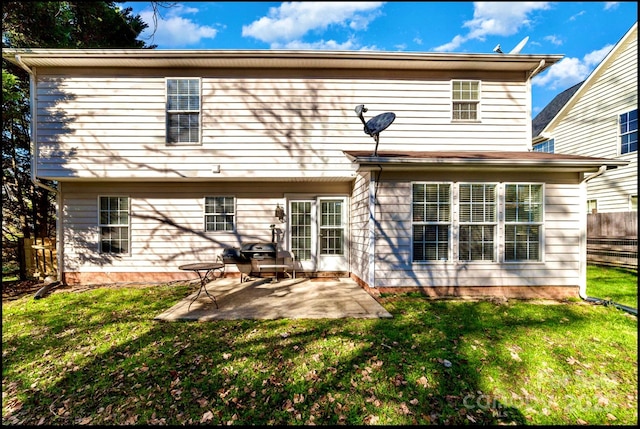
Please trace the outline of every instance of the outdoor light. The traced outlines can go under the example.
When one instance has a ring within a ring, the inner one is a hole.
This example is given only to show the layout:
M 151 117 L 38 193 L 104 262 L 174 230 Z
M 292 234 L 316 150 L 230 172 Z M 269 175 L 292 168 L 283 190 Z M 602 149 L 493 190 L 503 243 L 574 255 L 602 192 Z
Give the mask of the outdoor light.
M 284 222 L 284 219 L 286 215 L 283 208 L 278 205 L 280 204 L 277 204 L 277 206 L 275 210 L 275 217 L 276 217 L 281 221 L 279 222 Z

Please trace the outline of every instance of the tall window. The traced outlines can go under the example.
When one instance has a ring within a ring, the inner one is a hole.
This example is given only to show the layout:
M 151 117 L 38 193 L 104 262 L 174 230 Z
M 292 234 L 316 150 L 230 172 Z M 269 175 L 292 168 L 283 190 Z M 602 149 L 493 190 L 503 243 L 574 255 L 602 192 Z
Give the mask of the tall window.
M 541 232 L 543 216 L 543 196 L 542 185 L 536 184 L 505 184 L 505 261 L 539 261 L 541 257 Z
M 235 198 L 227 196 L 213 196 L 211 197 L 205 197 L 205 231 L 209 232 L 216 231 L 234 231 L 235 205 Z
M 167 142 L 175 144 L 180 143 L 198 143 L 200 140 L 200 79 L 167 79 L 166 84 L 167 93 L 166 102 L 167 124 Z
M 100 196 L 99 199 L 99 222 L 100 244 L 100 252 L 115 254 L 129 253 L 130 249 L 129 226 L 130 212 L 129 197 Z
M 587 200 L 587 213 L 597 213 L 597 209 L 598 207 L 597 203 L 597 199 L 591 199 Z
M 554 153 L 554 139 L 550 139 L 545 141 L 544 141 L 533 146 L 533 151 L 538 152 Z
M 451 199 L 450 184 L 439 184 L 415 183 L 412 188 L 413 198 L 412 210 L 413 216 L 413 261 L 436 261 L 449 259 L 449 242 L 451 223 Z
M 619 119 L 620 125 L 621 150 L 621 154 L 631 153 L 637 151 L 638 131 L 638 124 L 637 109 L 620 115 Z
M 496 185 L 484 184 L 461 184 L 459 188 L 459 259 L 464 261 L 487 260 L 494 261 L 496 215 Z
M 452 111 L 452 120 L 478 120 L 478 110 L 480 98 L 480 81 L 452 81 L 452 98 L 453 102 Z
M 637 211 L 637 195 L 631 195 L 629 200 L 630 208 L 631 211 Z

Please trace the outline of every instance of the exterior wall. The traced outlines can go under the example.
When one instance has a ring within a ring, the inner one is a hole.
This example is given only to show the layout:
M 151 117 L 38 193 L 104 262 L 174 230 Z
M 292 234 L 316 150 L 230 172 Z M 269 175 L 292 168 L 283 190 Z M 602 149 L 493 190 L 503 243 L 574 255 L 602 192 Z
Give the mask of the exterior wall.
M 371 274 L 369 260 L 371 240 L 370 239 L 370 223 L 371 215 L 369 207 L 369 195 L 370 173 L 358 174 L 354 183 L 351 201 L 351 210 L 350 227 L 351 235 L 350 239 L 351 273 L 361 283 L 368 283 Z
M 497 294 L 515 297 L 551 297 L 558 298 L 578 295 L 580 279 L 583 275 L 580 264 L 582 250 L 580 243 L 584 227 L 581 221 L 581 194 L 578 174 L 567 173 L 563 174 L 507 173 L 502 174 L 474 172 L 444 173 L 403 173 L 383 172 L 380 185 L 377 191 L 377 217 L 375 250 L 376 256 L 375 287 L 381 291 L 396 291 L 419 290 L 428 295 L 438 296 L 459 295 L 488 295 Z M 543 261 L 523 263 L 449 261 L 441 263 L 412 263 L 412 244 L 411 181 L 460 182 L 494 183 L 499 182 L 517 182 L 540 183 L 545 182 L 545 211 Z
M 274 217 L 274 211 L 277 204 L 286 207 L 284 193 L 309 193 L 310 183 L 233 183 L 217 184 L 201 182 L 193 183 L 86 183 L 63 183 L 61 212 L 63 228 L 64 272 L 67 283 L 93 283 L 135 281 L 164 281 L 191 278 L 195 275 L 178 270 L 178 266 L 189 263 L 215 261 L 216 256 L 226 247 L 239 247 L 242 242 L 259 241 L 272 241 L 270 224 L 279 223 Z M 131 253 L 127 255 L 101 254 L 99 250 L 98 211 L 98 196 L 130 196 L 130 233 Z M 236 232 L 204 232 L 204 196 L 228 195 L 236 197 Z M 311 186 L 317 194 L 350 195 L 351 183 L 332 182 L 328 183 L 315 183 Z M 230 264 L 228 272 L 232 273 L 238 269 Z M 280 239 L 281 246 L 286 249 L 286 241 Z
M 631 161 L 628 166 L 608 171 L 601 176 L 588 182 L 588 199 L 597 199 L 599 212 L 630 211 L 629 196 L 637 194 L 638 152 L 620 155 L 620 143 L 618 119 L 620 114 L 638 108 L 638 66 L 637 33 L 635 37 L 630 37 L 624 46 L 620 46 L 618 53 L 594 80 L 562 119 L 551 133 L 555 141 L 555 152 L 607 158 L 617 158 Z
M 425 72 L 388 70 L 370 71 L 349 71 L 259 70 L 255 71 L 202 69 L 132 70 L 97 69 L 91 70 L 38 69 L 37 99 L 37 173 L 39 177 L 61 180 L 74 179 L 101 179 L 142 180 L 146 179 L 251 180 L 264 177 L 287 179 L 322 177 L 355 178 L 354 167 L 343 154 L 344 150 L 373 150 L 375 141 L 363 132 L 363 126 L 354 111 L 355 105 L 364 104 L 368 109 L 365 119 L 390 110 L 397 115 L 395 122 L 380 135 L 379 150 L 485 150 L 526 151 L 530 141 L 529 89 L 522 74 L 467 72 Z M 165 77 L 202 77 L 202 145 L 170 145 L 165 144 Z M 481 80 L 480 120 L 476 122 L 451 122 L 451 78 Z

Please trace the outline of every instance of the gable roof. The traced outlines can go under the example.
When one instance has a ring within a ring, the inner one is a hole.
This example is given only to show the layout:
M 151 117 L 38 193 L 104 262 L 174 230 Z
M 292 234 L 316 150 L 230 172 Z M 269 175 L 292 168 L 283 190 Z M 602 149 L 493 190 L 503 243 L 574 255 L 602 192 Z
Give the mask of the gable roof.
M 557 114 L 581 86 L 584 82 L 584 80 L 567 89 L 554 97 L 536 116 L 532 122 L 532 135 L 535 139 L 538 135 Z
M 537 134 L 533 132 L 533 138 L 542 137 L 560 122 L 562 118 L 566 115 L 582 96 L 587 91 L 594 85 L 597 80 L 613 61 L 616 59 L 623 49 L 632 38 L 637 38 L 637 28 L 638 22 L 636 21 L 633 25 L 621 39 L 617 43 L 600 63 L 577 89 L 569 99 L 560 109 L 556 114 Z

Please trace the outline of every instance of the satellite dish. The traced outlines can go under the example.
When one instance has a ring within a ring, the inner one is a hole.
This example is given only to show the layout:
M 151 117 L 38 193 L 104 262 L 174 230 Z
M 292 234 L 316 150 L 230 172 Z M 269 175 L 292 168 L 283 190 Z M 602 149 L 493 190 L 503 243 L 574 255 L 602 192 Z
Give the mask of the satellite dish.
M 358 115 L 364 126 L 364 132 L 374 138 L 376 142 L 374 153 L 375 157 L 377 154 L 377 149 L 379 141 L 379 134 L 384 130 L 395 120 L 396 116 L 393 112 L 386 112 L 378 115 L 365 122 L 362 113 L 369 110 L 363 105 L 358 105 L 355 109 L 356 114 Z
M 527 36 L 519 42 L 509 53 L 510 54 L 516 54 L 520 53 L 520 52 L 526 44 L 529 38 L 529 36 Z
M 392 112 L 385 112 L 374 117 L 367 121 L 365 125 L 365 133 L 366 133 L 372 136 L 378 135 L 382 131 L 386 129 L 395 119 L 396 115 Z

